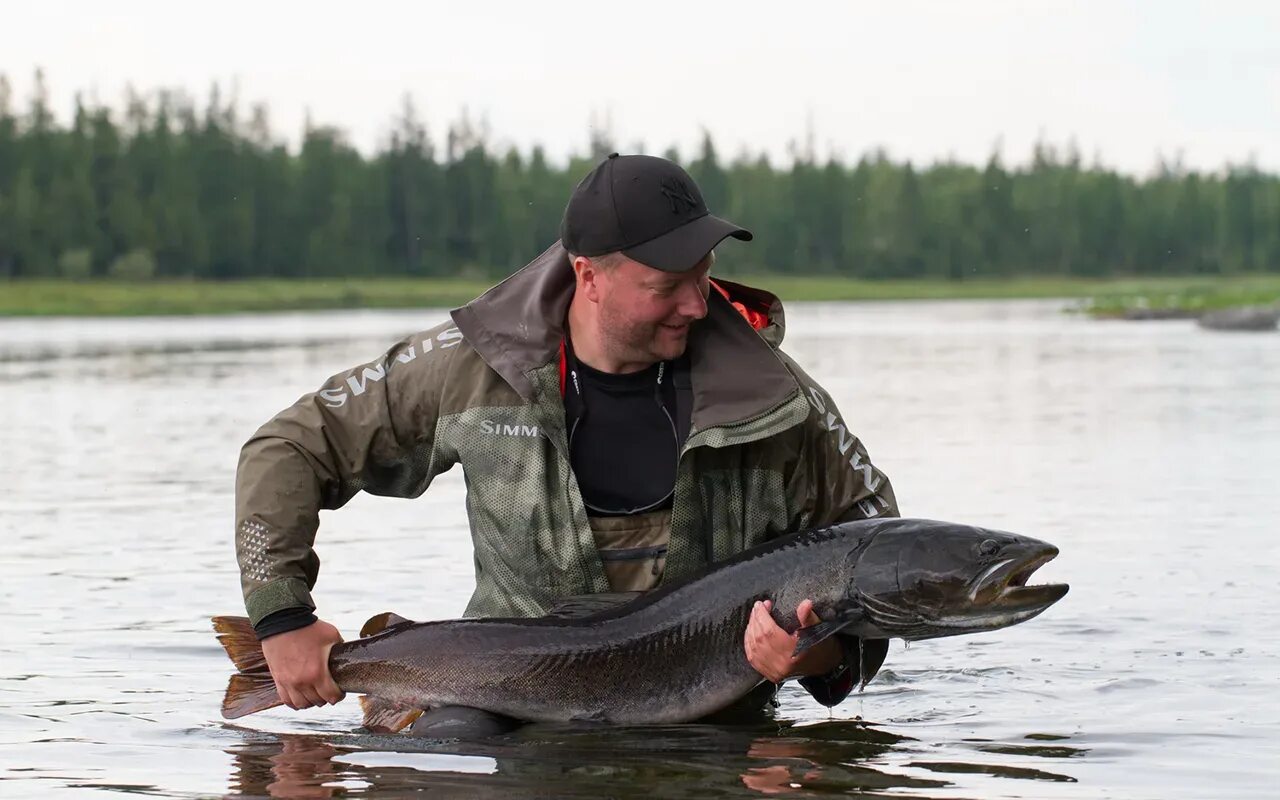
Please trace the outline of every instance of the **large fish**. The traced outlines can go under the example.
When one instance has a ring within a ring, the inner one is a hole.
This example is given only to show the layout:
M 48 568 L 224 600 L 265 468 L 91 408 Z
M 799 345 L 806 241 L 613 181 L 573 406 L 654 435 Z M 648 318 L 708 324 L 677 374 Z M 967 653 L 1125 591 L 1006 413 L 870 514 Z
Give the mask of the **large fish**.
M 388 613 L 372 618 L 358 639 L 333 647 L 328 665 L 340 689 L 361 694 L 368 726 L 396 730 L 412 721 L 418 709 L 450 705 L 475 707 L 530 721 L 586 720 L 628 724 L 685 722 L 714 713 L 746 695 L 764 680 L 745 659 L 743 639 L 754 601 L 771 598 L 777 624 L 794 633 L 799 625 L 794 610 L 803 599 L 813 599 L 820 623 L 799 631 L 797 654 L 837 632 L 860 637 L 860 680 L 865 686 L 882 664 L 890 637 L 914 640 L 993 630 L 1033 618 L 1066 594 L 1067 584 L 1026 586 L 1030 574 L 1058 553 L 1053 545 L 1009 533 L 937 521 L 896 518 L 845 523 L 782 537 L 723 561 L 696 578 L 666 586 L 592 613 L 591 595 L 543 618 L 489 618 L 413 623 Z M 214 617 L 219 638 L 240 672 L 232 676 L 223 704 L 223 715 L 232 719 L 281 704 L 252 628 L 244 617 Z

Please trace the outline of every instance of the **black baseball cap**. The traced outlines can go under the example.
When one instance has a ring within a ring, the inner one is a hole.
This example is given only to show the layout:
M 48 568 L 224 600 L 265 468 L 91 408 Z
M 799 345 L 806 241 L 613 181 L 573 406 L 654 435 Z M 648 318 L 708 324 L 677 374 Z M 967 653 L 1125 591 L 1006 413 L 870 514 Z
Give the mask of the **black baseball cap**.
M 670 272 L 686 272 L 698 264 L 718 243 L 730 236 L 746 242 L 753 238 L 750 231 L 710 214 L 698 186 L 683 168 L 668 159 L 644 155 L 621 155 L 613 152 L 578 184 L 568 202 L 561 225 L 561 242 L 569 253 L 590 257 L 618 251 L 645 265 Z

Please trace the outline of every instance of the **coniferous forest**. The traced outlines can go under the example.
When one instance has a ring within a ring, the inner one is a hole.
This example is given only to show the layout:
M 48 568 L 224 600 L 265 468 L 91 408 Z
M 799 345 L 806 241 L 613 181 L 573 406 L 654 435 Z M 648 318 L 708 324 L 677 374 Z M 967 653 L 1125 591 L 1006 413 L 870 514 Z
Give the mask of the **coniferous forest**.
M 297 147 L 287 147 L 260 105 L 247 111 L 215 89 L 199 107 L 178 91 L 130 95 L 122 110 L 78 100 L 67 123 L 59 123 L 40 79 L 30 97 L 17 98 L 0 75 L 0 278 L 240 279 L 266 277 L 455 276 L 501 278 L 556 240 L 561 213 L 573 185 L 597 160 L 618 146 L 596 130 L 582 153 L 565 165 L 554 165 L 542 151 L 499 150 L 485 126 L 465 117 L 448 124 L 443 151 L 435 149 L 426 122 L 409 101 L 389 115 L 386 140 L 376 153 L 361 154 L 336 129 L 309 123 Z M 697 152 L 675 155 L 698 181 L 712 210 L 754 230 L 756 242 L 734 250 L 735 270 L 860 278 L 964 280 L 1035 276 L 1169 276 L 1280 272 L 1280 178 L 1240 163 L 1206 174 L 1164 162 L 1139 178 L 1086 162 L 1074 147 L 1040 144 L 1024 164 L 901 163 L 871 152 L 853 163 L 819 158 L 802 146 L 785 167 L 750 153 L 727 156 L 705 135 Z

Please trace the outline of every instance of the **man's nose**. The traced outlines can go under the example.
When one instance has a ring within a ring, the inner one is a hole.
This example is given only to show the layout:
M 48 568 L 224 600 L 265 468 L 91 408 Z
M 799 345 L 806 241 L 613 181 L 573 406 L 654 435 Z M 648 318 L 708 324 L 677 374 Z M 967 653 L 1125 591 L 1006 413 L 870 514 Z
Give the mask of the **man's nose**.
M 680 314 L 691 319 L 702 319 L 708 313 L 707 300 L 698 283 L 687 283 L 682 286 L 677 309 Z

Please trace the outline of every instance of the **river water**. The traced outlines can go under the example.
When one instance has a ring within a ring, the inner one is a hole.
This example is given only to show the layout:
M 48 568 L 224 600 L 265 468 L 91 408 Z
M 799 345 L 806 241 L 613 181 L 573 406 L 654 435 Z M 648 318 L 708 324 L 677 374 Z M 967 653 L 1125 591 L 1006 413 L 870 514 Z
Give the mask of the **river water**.
M 891 797 L 1076 798 L 1277 797 L 1280 739 L 1280 335 L 1211 333 L 1186 322 L 1102 323 L 1062 313 L 1064 302 L 792 304 L 787 348 L 839 403 L 846 421 L 894 483 L 904 514 L 976 523 L 1048 539 L 1063 551 L 1036 579 L 1071 583 L 1071 594 L 1039 618 L 1004 631 L 892 647 L 885 668 L 871 685 L 829 713 L 796 688 L 785 686 L 776 719 L 751 725 L 618 729 L 535 726 L 480 744 L 441 743 L 359 735 L 357 703 L 303 712 L 275 710 L 227 724 L 218 713 L 230 666 L 209 628 L 209 615 L 241 612 L 232 545 L 233 477 L 238 447 L 257 425 L 339 369 L 372 359 L 398 336 L 436 323 L 444 312 L 326 313 L 144 320 L 0 320 L 0 795 L 41 798 L 136 793 L 170 797 L 391 797 L 429 789 L 441 796 L 662 797 L 857 794 Z M 362 496 L 321 518 L 319 602 L 325 615 L 351 637 L 370 614 L 390 608 L 415 620 L 458 616 L 473 581 L 460 471 L 455 469 L 414 502 Z

